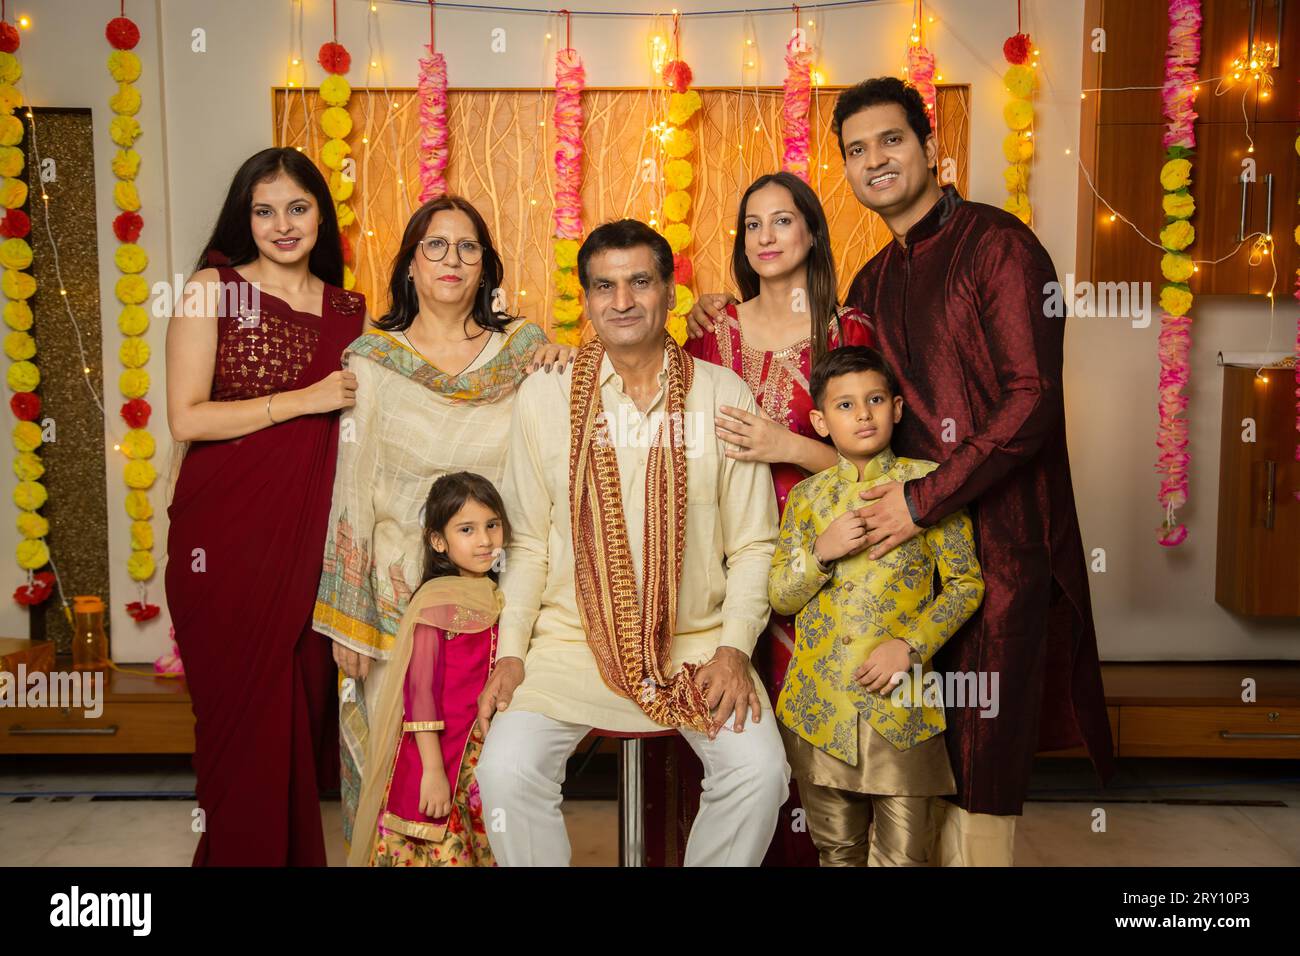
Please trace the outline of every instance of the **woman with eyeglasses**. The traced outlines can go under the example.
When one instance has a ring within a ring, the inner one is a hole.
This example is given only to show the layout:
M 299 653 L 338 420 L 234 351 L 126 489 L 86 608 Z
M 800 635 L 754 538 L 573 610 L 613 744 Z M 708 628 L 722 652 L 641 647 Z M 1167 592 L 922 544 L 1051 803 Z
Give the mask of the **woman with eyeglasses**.
M 421 508 L 435 479 L 451 472 L 469 471 L 498 484 L 503 475 L 506 438 L 516 388 L 528 373 L 542 367 L 562 372 L 573 350 L 549 343 L 539 325 L 503 312 L 500 289 L 504 268 L 482 217 L 466 199 L 446 195 L 421 205 L 407 224 L 390 274 L 388 311 L 346 349 L 343 363 L 356 377 L 355 404 L 344 413 L 323 569 L 314 614 L 315 629 L 333 639 L 335 659 L 352 682 L 344 684 L 340 705 L 344 838 L 350 842 L 365 761 L 368 707 L 372 710 L 385 681 L 385 664 L 408 601 L 421 579 Z

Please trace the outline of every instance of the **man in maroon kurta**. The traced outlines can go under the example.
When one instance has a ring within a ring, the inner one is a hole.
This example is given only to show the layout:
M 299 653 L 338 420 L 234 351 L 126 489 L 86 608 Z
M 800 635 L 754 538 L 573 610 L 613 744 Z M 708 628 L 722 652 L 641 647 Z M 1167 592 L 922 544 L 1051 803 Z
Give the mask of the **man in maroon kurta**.
M 882 216 L 895 238 L 858 272 L 847 301 L 873 318 L 880 348 L 900 377 L 905 404 L 893 445 L 900 455 L 941 462 L 930 475 L 891 486 L 866 511 L 871 553 L 877 557 L 965 505 L 973 513 L 986 589 L 983 606 L 935 659 L 939 671 L 998 674 L 998 716 L 982 718 L 979 706 L 948 707 L 946 740 L 959 792 L 952 798 L 972 835 L 966 849 L 940 846 L 940 862 L 1009 862 L 1015 816 L 1022 812 L 1034 752 L 1084 744 L 1103 780 L 1113 773 L 1112 744 L 1102 689 L 1083 550 L 1069 469 L 1062 389 L 1063 323 L 1043 309 L 1056 270 L 1034 233 L 1015 216 L 989 205 L 968 201 L 935 180 L 936 145 L 920 95 L 894 78 L 880 78 L 845 91 L 836 106 L 836 122 L 850 183 L 858 200 Z M 1012 817 L 982 831 L 973 815 Z

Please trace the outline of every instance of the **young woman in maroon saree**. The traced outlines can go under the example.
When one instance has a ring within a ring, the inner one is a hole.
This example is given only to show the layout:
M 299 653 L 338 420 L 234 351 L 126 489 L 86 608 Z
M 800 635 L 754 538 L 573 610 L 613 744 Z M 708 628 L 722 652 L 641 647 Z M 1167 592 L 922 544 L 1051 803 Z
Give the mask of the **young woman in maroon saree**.
M 869 320 L 856 310 L 839 308 L 827 221 L 815 193 L 798 177 L 785 172 L 759 177 L 740 199 L 732 264 L 742 302 L 729 305 L 711 333 L 686 341 L 685 350 L 696 358 L 730 368 L 748 383 L 763 417 L 753 417 L 733 408 L 721 408 L 717 424 L 718 436 L 735 448 L 728 456 L 770 463 L 779 510 L 783 509 L 789 491 L 806 476 L 836 464 L 836 450 L 817 436 L 807 416 L 813 405 L 807 386 L 813 362 L 828 350 L 843 345 L 875 345 Z M 698 808 L 702 768 L 691 750 L 676 737 L 646 740 L 646 798 L 645 815 L 646 861 L 649 865 L 675 865 L 681 861 L 686 836 Z M 773 702 L 778 697 L 793 650 L 794 620 L 774 614 L 754 651 L 754 664 Z M 818 866 L 818 855 L 805 828 L 797 825 L 794 812 L 801 804 L 793 781 L 764 866 Z
M 338 410 L 353 404 L 355 377 L 339 368 L 343 349 L 363 330 L 365 297 L 343 290 L 339 229 L 328 186 L 313 164 L 294 149 L 267 149 L 253 156 L 237 171 L 215 230 L 168 331 L 168 415 L 174 440 L 189 443 L 170 504 L 166 593 L 196 718 L 196 791 L 203 827 L 194 865 L 326 865 L 318 791 L 338 787 L 336 669 L 329 641 L 310 627 L 337 457 Z

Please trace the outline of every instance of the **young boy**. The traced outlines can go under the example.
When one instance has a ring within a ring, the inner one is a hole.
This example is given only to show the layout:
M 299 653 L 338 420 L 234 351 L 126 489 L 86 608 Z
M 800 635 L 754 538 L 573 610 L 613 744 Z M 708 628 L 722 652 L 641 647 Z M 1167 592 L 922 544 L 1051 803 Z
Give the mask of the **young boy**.
M 830 437 L 840 455 L 838 464 L 797 484 L 788 496 L 769 579 L 769 599 L 775 612 L 796 615 L 797 645 L 775 710 L 821 865 L 928 865 L 933 838 L 932 798 L 956 790 L 942 735 L 945 727 L 942 705 L 923 706 L 923 688 L 910 672 L 915 664 L 923 667 L 979 606 L 984 591 L 969 515 L 960 510 L 874 561 L 868 556 L 860 490 L 889 482 L 917 478 L 937 467 L 937 463 L 896 457 L 889 448 L 892 431 L 902 414 L 903 402 L 894 373 L 876 350 L 856 345 L 833 350 L 818 362 L 810 377 L 811 421 L 818 434 Z M 869 844 L 868 833 L 874 816 L 875 832 Z

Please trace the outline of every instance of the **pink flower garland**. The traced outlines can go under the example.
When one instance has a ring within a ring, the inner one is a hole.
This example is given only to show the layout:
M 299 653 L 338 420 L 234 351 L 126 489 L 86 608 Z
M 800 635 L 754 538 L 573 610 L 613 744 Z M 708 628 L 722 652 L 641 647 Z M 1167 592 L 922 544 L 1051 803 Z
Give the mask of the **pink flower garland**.
M 448 138 L 446 114 L 447 98 L 447 75 L 445 58 L 428 45 L 429 56 L 419 60 L 421 70 L 418 82 L 420 136 L 420 157 L 421 203 L 448 193 L 448 187 L 444 174 L 448 159 Z
M 553 116 L 557 140 L 557 149 L 555 154 L 556 184 L 555 205 L 553 215 L 557 237 L 579 240 L 584 236 L 581 215 L 581 166 L 583 154 L 582 131 L 584 118 L 581 97 L 585 84 L 585 70 L 581 59 L 574 49 L 564 49 L 556 53 L 556 97 Z
M 919 45 L 911 45 L 907 52 L 907 69 L 909 81 L 918 91 L 931 115 L 932 123 L 936 114 L 936 91 L 934 83 L 935 61 L 933 54 L 926 47 Z
M 1183 417 L 1188 401 L 1183 389 L 1188 383 L 1191 318 L 1187 315 L 1173 315 L 1163 308 L 1158 351 L 1160 361 L 1158 452 L 1157 470 L 1162 476 L 1157 498 L 1165 510 L 1165 518 L 1156 538 L 1163 547 L 1175 547 L 1187 539 L 1188 530 L 1176 519 L 1175 510 L 1186 503 L 1188 495 L 1188 420 Z M 1178 157 L 1195 148 L 1194 122 L 1196 114 L 1192 107 L 1192 95 L 1197 78 L 1200 50 L 1201 0 L 1170 0 L 1168 10 L 1170 26 L 1166 56 L 1166 77 L 1163 93 L 1163 105 L 1167 126 L 1163 141 L 1166 150 Z
M 793 173 L 806 182 L 809 180 L 810 156 L 810 126 L 808 118 L 810 112 L 812 55 L 801 35 L 796 35 L 788 42 L 786 56 L 787 74 L 784 84 L 783 106 L 784 144 L 783 170 Z

